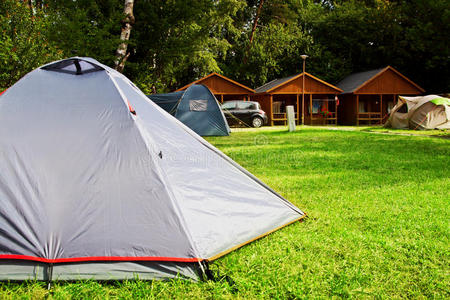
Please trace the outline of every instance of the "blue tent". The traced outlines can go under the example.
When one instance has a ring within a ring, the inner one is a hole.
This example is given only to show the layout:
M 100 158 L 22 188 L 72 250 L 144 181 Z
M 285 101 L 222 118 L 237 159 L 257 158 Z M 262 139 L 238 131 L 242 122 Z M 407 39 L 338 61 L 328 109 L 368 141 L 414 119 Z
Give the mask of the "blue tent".
M 153 94 L 148 96 L 152 101 L 171 114 L 194 131 L 201 136 L 228 136 L 230 132 L 229 126 L 217 100 L 211 92 L 206 86 L 194 84 L 183 91 L 163 94 Z

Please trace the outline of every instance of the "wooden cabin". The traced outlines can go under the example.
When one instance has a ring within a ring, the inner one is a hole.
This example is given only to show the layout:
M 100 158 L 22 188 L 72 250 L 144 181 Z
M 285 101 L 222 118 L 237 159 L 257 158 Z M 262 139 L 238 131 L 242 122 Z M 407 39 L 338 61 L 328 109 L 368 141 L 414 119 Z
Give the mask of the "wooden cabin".
M 253 101 L 258 101 L 263 109 L 268 115 L 270 125 L 281 124 L 286 125 L 287 121 L 286 110 L 286 106 L 293 105 L 297 124 L 319 124 L 321 125 L 337 123 L 337 96 L 342 90 L 306 72 L 281 79 L 276 79 L 263 85 L 255 90 L 255 94 L 251 97 Z M 304 81 L 304 94 L 303 91 L 303 79 Z
M 184 90 L 193 84 L 202 84 L 208 87 L 218 100 L 222 103 L 228 100 L 242 100 L 247 101 L 250 99 L 250 95 L 254 93 L 254 90 L 229 78 L 226 77 L 215 72 L 210 74 L 191 83 L 175 91 L 180 91 Z
M 345 78 L 337 84 L 337 87 L 343 90 L 342 96 L 340 96 L 341 104 L 338 110 L 338 120 L 339 124 L 347 125 L 374 124 L 381 124 L 385 122 L 390 111 L 396 103 L 399 95 L 419 95 L 425 92 L 422 88 L 390 66 L 384 68 L 373 70 L 352 74 Z

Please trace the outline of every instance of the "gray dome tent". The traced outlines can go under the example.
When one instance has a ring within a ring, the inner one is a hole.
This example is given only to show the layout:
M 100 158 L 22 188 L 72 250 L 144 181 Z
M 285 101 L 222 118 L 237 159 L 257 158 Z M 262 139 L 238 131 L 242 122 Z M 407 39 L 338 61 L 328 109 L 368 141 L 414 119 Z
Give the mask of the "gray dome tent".
M 229 126 L 216 98 L 206 86 L 197 84 L 193 84 L 185 90 L 177 92 L 162 94 L 155 94 L 147 95 L 150 99 L 179 120 L 198 134 L 202 136 L 228 136 L 230 132 Z
M 67 280 L 90 279 L 106 280 L 167 278 L 179 275 L 196 280 L 202 273 L 205 261 L 211 261 L 253 240 L 302 218 L 305 214 L 195 133 L 152 102 L 123 75 L 92 59 L 75 57 L 46 65 L 31 72 L 0 96 L 0 280 Z

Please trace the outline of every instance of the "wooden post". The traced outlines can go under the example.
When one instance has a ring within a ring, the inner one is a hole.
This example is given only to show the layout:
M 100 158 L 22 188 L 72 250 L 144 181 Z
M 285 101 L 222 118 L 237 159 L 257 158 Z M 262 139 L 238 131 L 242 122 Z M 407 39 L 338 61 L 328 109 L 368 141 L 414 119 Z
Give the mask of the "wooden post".
M 305 112 L 305 108 L 304 95 L 302 95 L 302 111 L 301 124 L 304 125 Z
M 223 94 L 221 94 L 221 103 L 223 103 Z
M 271 126 L 275 125 L 274 124 L 273 119 L 273 96 L 271 93 L 270 98 L 270 110 L 269 114 L 270 116 Z
M 337 95 L 335 95 L 335 125 L 339 124 L 337 123 L 338 113 L 338 107 L 336 99 Z
M 299 103 L 299 94 L 296 94 L 297 108 L 297 124 L 301 124 L 300 116 Z
M 380 123 L 380 125 L 383 119 L 383 96 L 384 95 L 380 94 L 380 118 L 381 118 Z
M 302 107 L 304 107 L 304 102 L 305 86 L 305 71 L 304 73 L 305 66 L 305 58 L 303 61 L 303 68 L 302 83 L 303 81 L 302 86 Z M 302 125 L 304 125 L 304 113 L 302 113 Z
M 310 108 L 309 106 L 310 112 L 310 125 L 313 125 L 312 118 L 312 107 L 313 109 L 312 102 L 312 94 L 309 94 L 310 102 Z
M 359 126 L 359 96 L 357 93 L 356 98 L 356 125 Z

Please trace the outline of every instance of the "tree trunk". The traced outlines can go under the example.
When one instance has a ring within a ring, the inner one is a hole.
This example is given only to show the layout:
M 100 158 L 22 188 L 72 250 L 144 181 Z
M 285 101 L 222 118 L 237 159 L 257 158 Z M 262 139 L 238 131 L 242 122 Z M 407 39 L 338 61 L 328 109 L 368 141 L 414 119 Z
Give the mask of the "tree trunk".
M 260 16 L 261 10 L 264 3 L 264 0 L 260 0 L 260 2 L 258 8 L 257 13 L 255 17 L 254 22 L 251 33 L 250 38 L 250 44 L 249 49 L 253 41 L 254 36 L 257 26 L 258 20 Z
M 130 54 L 127 50 L 128 43 L 132 27 L 135 21 L 133 13 L 134 0 L 125 0 L 124 13 L 125 17 L 122 21 L 122 26 L 120 38 L 121 42 L 116 51 L 115 69 L 120 72 L 122 72 L 124 68 L 125 63 Z
M 251 47 L 253 41 L 257 26 L 259 17 L 260 17 L 261 12 L 263 4 L 264 4 L 264 0 L 260 0 L 256 15 L 253 23 L 252 30 L 250 36 L 249 44 L 246 50 L 247 50 L 244 59 L 244 65 L 247 61 L 247 57 Z

